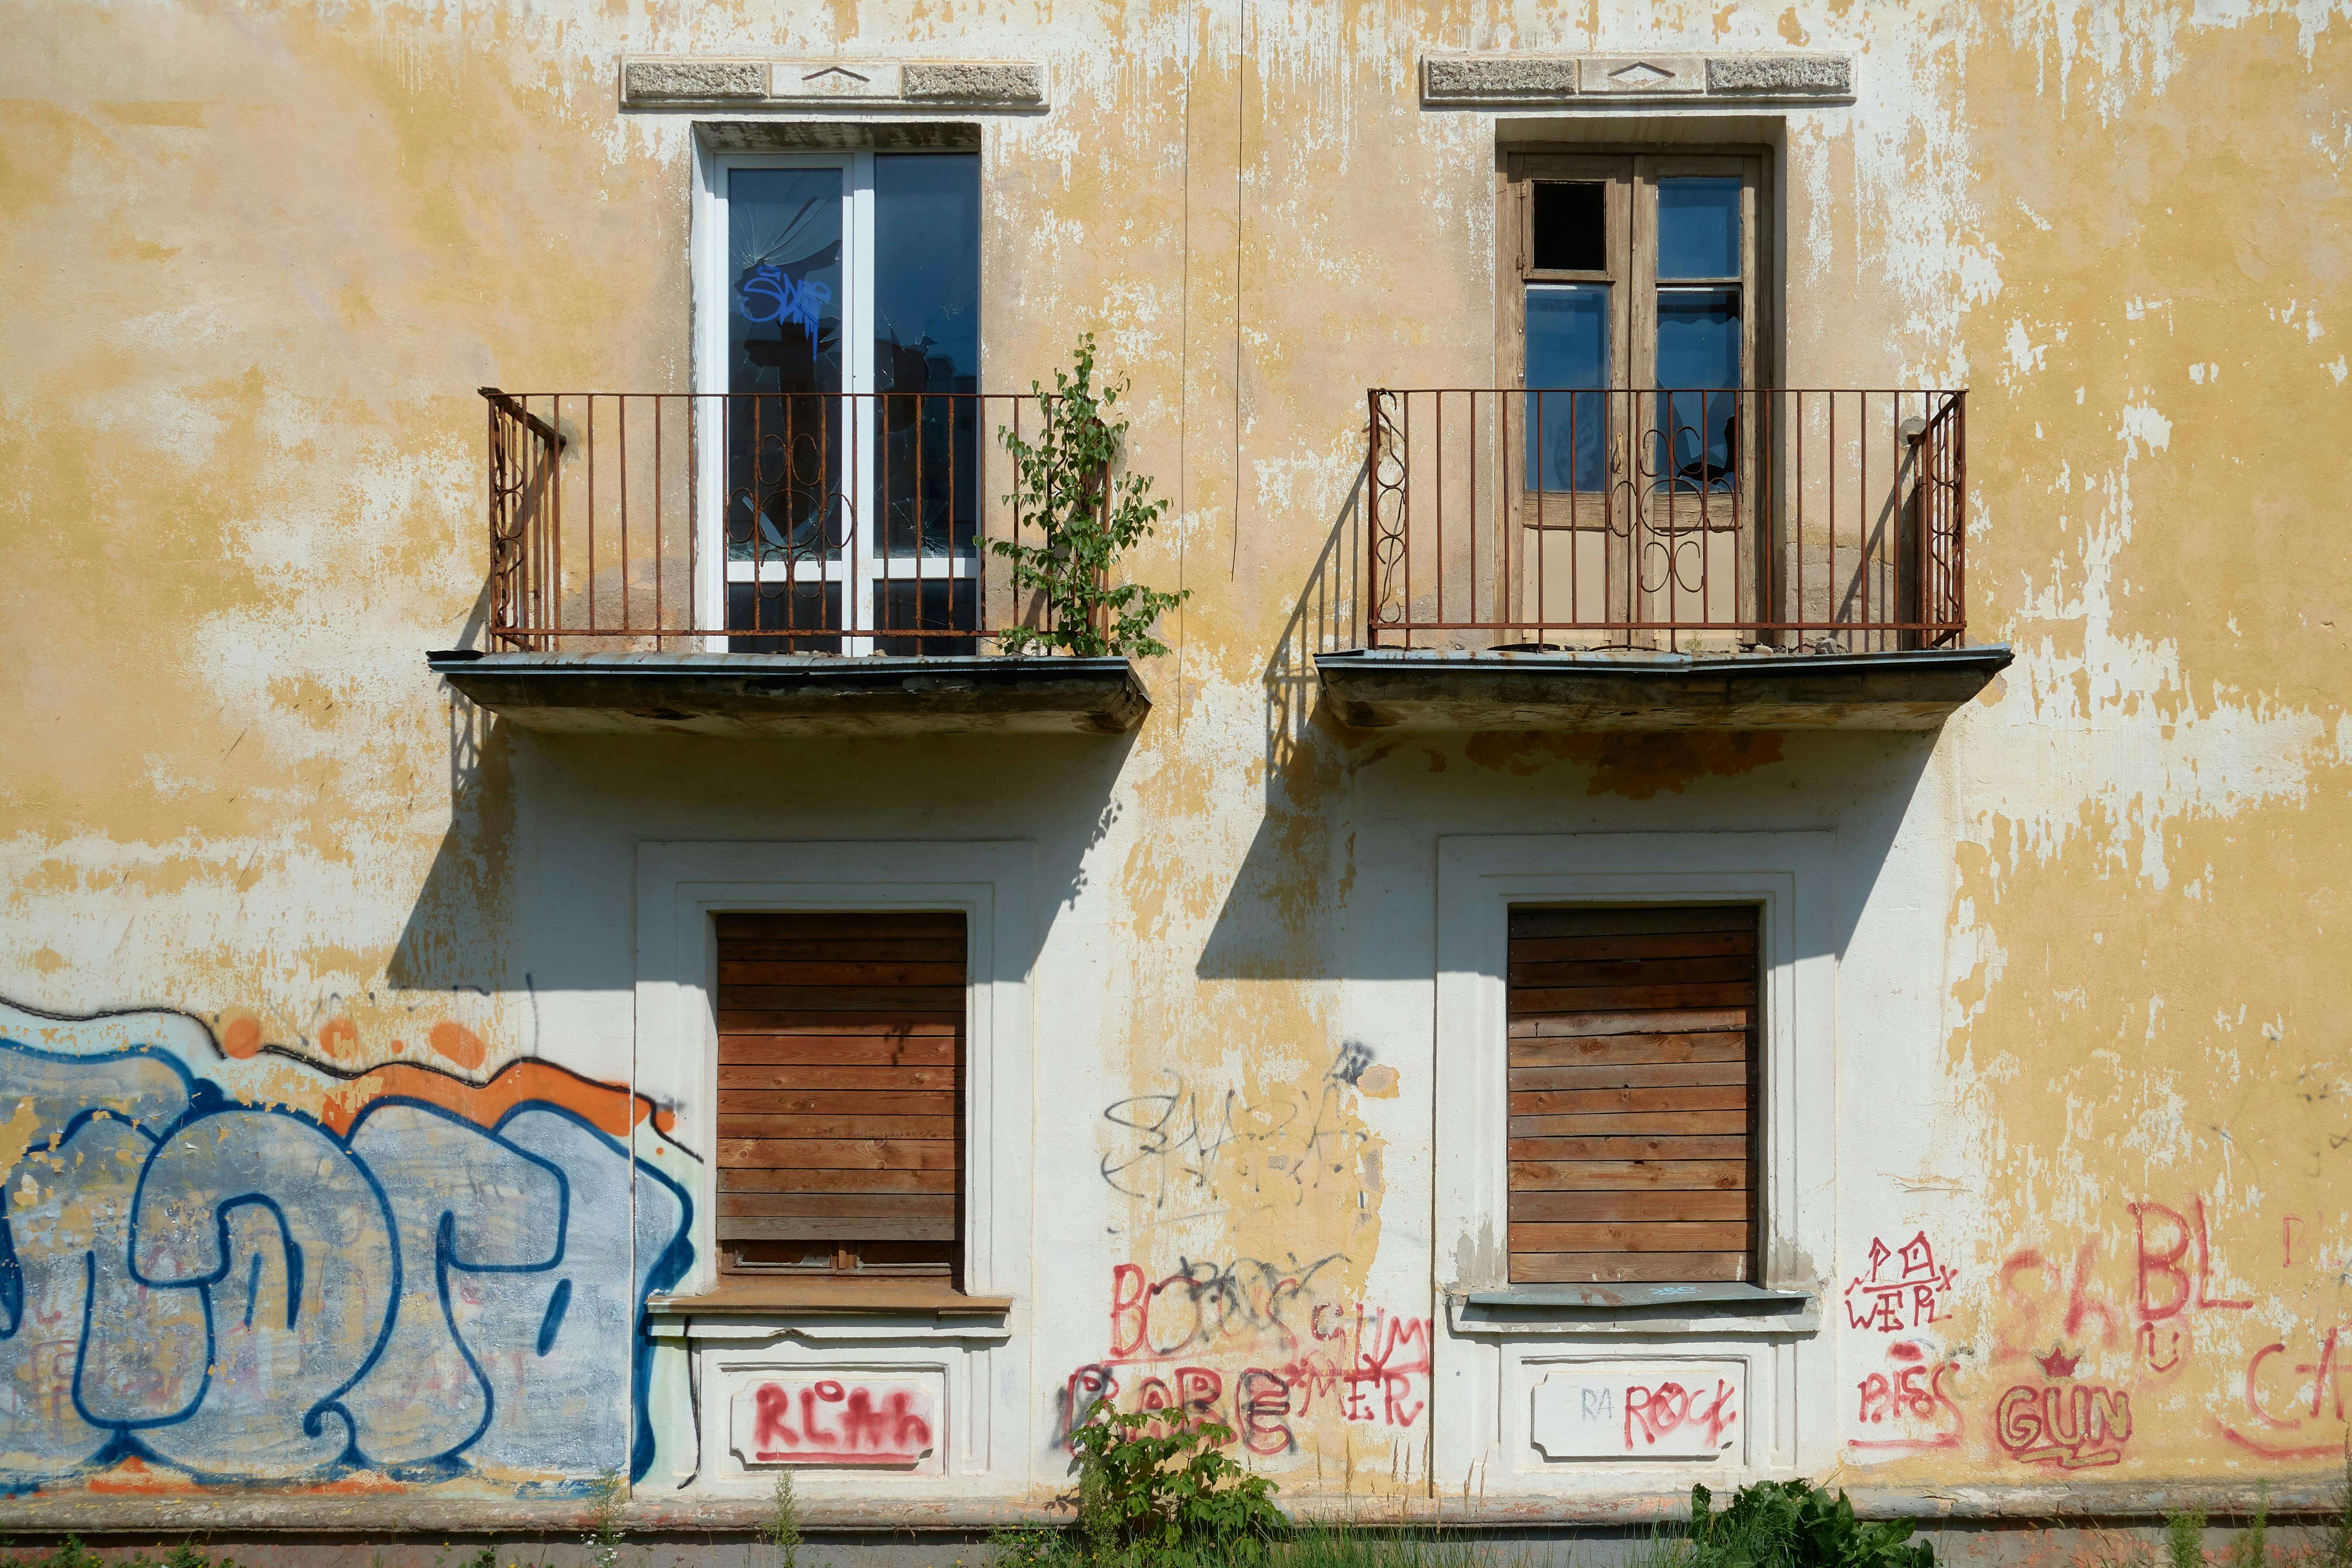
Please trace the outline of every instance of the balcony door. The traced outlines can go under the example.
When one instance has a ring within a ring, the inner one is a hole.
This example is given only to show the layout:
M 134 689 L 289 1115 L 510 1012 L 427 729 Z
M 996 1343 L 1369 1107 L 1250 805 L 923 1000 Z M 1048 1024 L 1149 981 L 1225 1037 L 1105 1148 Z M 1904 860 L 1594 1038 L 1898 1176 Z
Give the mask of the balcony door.
M 1500 351 L 1506 379 L 1505 416 L 1518 426 L 1505 448 L 1518 469 L 1501 550 L 1528 641 L 1545 647 L 1734 641 L 1733 625 L 1759 618 L 1759 510 L 1748 471 L 1759 437 L 1739 390 L 1762 384 L 1757 368 L 1761 159 L 1751 155 L 1528 153 L 1507 157 L 1502 226 L 1506 301 Z
M 712 641 L 732 652 L 944 654 L 972 652 L 980 589 L 979 173 L 977 153 L 859 152 L 718 158 L 706 185 L 698 387 L 724 395 L 697 400 L 706 620 L 729 634 Z

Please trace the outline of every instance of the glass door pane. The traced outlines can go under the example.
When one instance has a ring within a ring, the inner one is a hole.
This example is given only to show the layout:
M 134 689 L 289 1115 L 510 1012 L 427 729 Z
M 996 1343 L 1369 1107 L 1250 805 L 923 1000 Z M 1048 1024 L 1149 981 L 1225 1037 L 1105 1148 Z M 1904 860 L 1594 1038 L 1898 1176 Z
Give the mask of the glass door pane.
M 1745 380 L 1746 237 L 1742 233 L 1746 183 L 1738 174 L 1661 174 L 1655 181 L 1654 398 L 1643 440 L 1649 491 L 1635 547 L 1643 619 L 1693 629 L 1724 627 L 1741 620 L 1754 574 L 1742 565 L 1740 533 L 1747 500 L 1741 489 L 1738 389 Z
M 1681 492 L 1729 489 L 1737 432 L 1734 389 L 1740 385 L 1740 296 L 1737 289 L 1661 289 L 1657 304 L 1658 430 L 1664 455 L 1653 468 L 1661 483 Z
M 982 412 L 979 398 L 979 158 L 971 153 L 877 154 L 874 163 L 874 372 L 879 425 L 879 520 L 872 615 L 881 631 L 964 632 L 977 627 Z M 969 637 L 886 636 L 877 638 L 877 650 L 887 654 L 967 654 L 977 650 Z
M 1668 176 L 1657 181 L 1658 232 L 1658 278 L 1662 280 L 1703 279 L 1737 279 L 1741 274 L 1740 201 L 1742 182 L 1737 175 L 1716 176 Z
M 1737 175 L 1664 177 L 1656 182 L 1657 233 L 1656 369 L 1658 394 L 1651 470 L 1660 486 L 1684 494 L 1727 489 L 1737 445 L 1734 398 L 1708 395 L 1741 385 L 1742 182 Z
M 976 542 L 978 416 L 972 395 L 978 393 L 979 161 L 975 154 L 877 155 L 875 169 L 875 375 L 884 405 L 885 552 L 970 553 Z
M 1601 490 L 1605 485 L 1606 389 L 1610 386 L 1610 286 L 1605 284 L 1528 284 L 1525 323 L 1527 466 L 1530 490 Z
M 844 402 L 843 269 L 844 170 L 830 168 L 733 168 L 726 171 L 728 317 L 725 544 L 728 561 L 755 563 L 752 580 L 732 582 L 728 594 L 728 627 L 764 633 L 838 630 L 842 624 L 839 585 L 825 581 L 824 563 L 839 559 L 846 547 L 852 510 L 843 490 L 850 433 Z M 766 636 L 730 639 L 749 652 L 839 651 L 839 638 Z

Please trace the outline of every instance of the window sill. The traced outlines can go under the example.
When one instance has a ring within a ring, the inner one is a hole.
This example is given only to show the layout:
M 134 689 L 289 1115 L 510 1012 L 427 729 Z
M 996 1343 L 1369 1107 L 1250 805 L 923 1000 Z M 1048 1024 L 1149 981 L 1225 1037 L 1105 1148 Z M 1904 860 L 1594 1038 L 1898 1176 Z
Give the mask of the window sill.
M 786 1331 L 812 1338 L 866 1338 L 915 1333 L 936 1337 L 996 1339 L 1011 1337 L 1005 1321 L 1013 1305 L 1013 1298 L 968 1295 L 931 1280 L 733 1277 L 698 1295 L 655 1297 L 646 1303 L 652 1333 L 657 1340 L 764 1339 Z
M 1456 1334 L 1470 1336 L 1557 1336 L 1577 1334 L 1702 1337 L 1791 1337 L 1817 1333 L 1820 1327 L 1818 1290 L 1737 1283 L 1671 1285 L 1666 1284 L 1524 1286 L 1447 1294 L 1448 1324 Z

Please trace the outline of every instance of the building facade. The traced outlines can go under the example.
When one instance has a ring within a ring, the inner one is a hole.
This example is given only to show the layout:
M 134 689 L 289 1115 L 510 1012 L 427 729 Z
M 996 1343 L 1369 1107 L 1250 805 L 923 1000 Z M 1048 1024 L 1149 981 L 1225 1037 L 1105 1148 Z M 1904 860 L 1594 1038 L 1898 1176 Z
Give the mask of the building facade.
M 1 462 L 12 592 L 0 1024 L 0 1479 L 25 1529 L 514 1530 L 565 1523 L 614 1475 L 637 1521 L 748 1526 L 785 1469 L 818 1521 L 977 1526 L 1049 1514 L 1076 1424 L 1104 1405 L 1217 1421 L 1291 1505 L 1365 1518 L 1622 1521 L 1762 1477 L 1832 1479 L 1873 1510 L 2018 1518 L 2326 1496 L 2345 1454 L 2347 1058 L 2331 1001 L 2348 969 L 2345 479 L 2351 16 L 2339 5 L 13 5 L 0 58 Z M 1083 614 L 1092 568 L 1048 556 L 1047 521 L 1147 515 L 1103 582 L 1152 592 Z M 1055 388 L 1088 342 L 1104 413 Z

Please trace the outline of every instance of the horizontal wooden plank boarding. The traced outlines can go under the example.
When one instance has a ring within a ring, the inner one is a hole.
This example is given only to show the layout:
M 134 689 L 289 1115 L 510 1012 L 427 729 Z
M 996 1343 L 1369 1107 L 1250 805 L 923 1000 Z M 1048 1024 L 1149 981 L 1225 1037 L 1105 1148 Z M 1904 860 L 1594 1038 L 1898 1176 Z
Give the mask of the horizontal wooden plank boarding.
M 1725 1282 L 1754 1279 L 1758 1240 L 1757 1025 L 1759 993 L 1758 910 L 1752 906 L 1514 909 L 1508 921 L 1507 1068 L 1510 1278 L 1514 1283 Z
M 730 913 L 718 916 L 718 1239 L 727 1268 L 952 1273 L 959 1255 L 962 1205 L 967 943 L 961 913 L 861 911 L 853 913 Z

